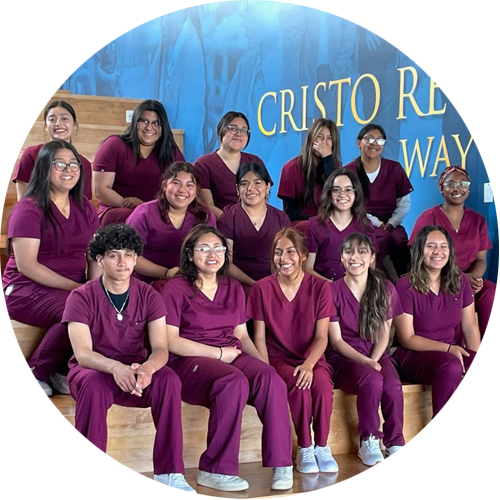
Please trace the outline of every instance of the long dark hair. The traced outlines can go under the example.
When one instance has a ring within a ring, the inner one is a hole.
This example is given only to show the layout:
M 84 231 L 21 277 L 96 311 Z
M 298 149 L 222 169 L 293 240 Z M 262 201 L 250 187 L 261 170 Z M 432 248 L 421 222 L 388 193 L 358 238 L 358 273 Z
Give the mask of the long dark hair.
M 299 155 L 299 159 L 303 173 L 304 191 L 304 199 L 303 201 L 305 206 L 315 207 L 315 190 L 318 183 L 324 183 L 326 176 L 322 162 L 317 166 L 314 160 L 315 156 L 312 149 L 314 141 L 324 126 L 328 129 L 332 137 L 332 160 L 335 167 L 340 163 L 340 139 L 337 127 L 333 120 L 322 118 L 314 121 L 313 125 L 309 129 L 307 137 Z
M 434 225 L 428 225 L 420 229 L 412 245 L 412 256 L 408 278 L 412 287 L 421 293 L 425 294 L 429 293 L 430 287 L 430 276 L 424 265 L 424 251 L 428 236 L 432 231 L 439 231 L 445 236 L 449 249 L 449 256 L 447 264 L 441 270 L 441 286 L 444 292 L 449 295 L 455 295 L 460 291 L 461 281 L 461 272 L 456 263 L 456 256 L 453 241 L 447 231 L 440 226 Z
M 194 296 L 198 293 L 199 289 L 197 285 L 200 281 L 198 270 L 193 260 L 194 256 L 194 247 L 199 238 L 208 233 L 213 234 L 219 238 L 223 246 L 227 248 L 225 256 L 225 260 L 223 266 L 218 270 L 217 275 L 218 280 L 226 276 L 231 262 L 231 257 L 226 238 L 216 229 L 205 224 L 200 224 L 192 228 L 186 236 L 182 244 L 180 254 L 179 275 L 184 277 L 192 287 Z
M 351 212 L 358 222 L 363 226 L 367 225 L 368 222 L 363 193 L 359 179 L 352 171 L 344 168 L 338 168 L 329 176 L 325 182 L 319 205 L 318 214 L 319 219 L 324 225 L 334 210 L 332 195 L 335 179 L 340 176 L 347 176 L 351 182 L 353 187 L 355 190 L 355 197 L 354 202 L 351 208 Z
M 370 186 L 370 182 L 366 172 L 363 166 L 362 160 L 360 155 L 356 160 L 357 173 L 362 187 L 365 200 L 370 200 L 370 194 L 369 190 Z M 371 123 L 364 126 L 359 132 L 357 138 L 358 141 L 361 141 L 365 135 L 369 132 L 373 130 L 379 130 L 381 133 L 384 139 L 387 139 L 386 133 L 382 126 L 377 124 Z
M 72 117 L 74 122 L 74 128 L 78 133 L 79 127 L 75 110 L 69 103 L 63 100 L 56 100 L 48 104 L 44 111 L 43 120 L 45 124 L 50 110 L 57 107 L 61 107 L 67 110 Z M 72 142 L 70 137 L 70 142 Z
M 226 130 L 227 126 L 231 124 L 232 121 L 236 118 L 242 118 L 246 123 L 247 127 L 249 130 L 247 138 L 247 142 L 244 149 L 247 147 L 250 141 L 250 127 L 248 119 L 242 112 L 234 111 L 229 111 L 221 118 L 217 126 L 216 132 L 218 138 L 221 143 L 223 138 L 227 132 Z
M 179 173 L 184 172 L 190 174 L 197 187 L 197 194 L 186 210 L 195 216 L 195 225 L 207 223 L 209 219 L 209 215 L 207 211 L 200 203 L 197 197 L 199 189 L 199 178 L 197 173 L 192 164 L 187 162 L 177 161 L 168 166 L 163 176 L 162 181 L 157 197 L 162 221 L 166 223 L 171 222 L 168 213 L 170 205 L 165 194 L 165 189 L 167 182 L 171 179 L 176 178 Z
M 359 333 L 361 338 L 373 343 L 377 343 L 384 332 L 385 324 L 391 305 L 391 295 L 387 284 L 385 275 L 381 271 L 369 267 L 368 270 L 366 287 L 360 302 L 359 327 Z M 375 256 L 376 252 L 373 243 L 369 237 L 361 233 L 355 233 L 347 237 L 342 241 L 341 248 L 341 254 L 356 245 L 359 248 L 362 244 L 368 247 L 371 254 Z
M 140 143 L 137 131 L 137 127 L 138 121 L 144 112 L 151 111 L 156 113 L 161 124 L 161 134 L 155 145 L 154 149 L 160 168 L 161 172 L 175 160 L 175 151 L 177 148 L 164 106 L 161 102 L 157 100 L 150 99 L 144 101 L 137 106 L 134 111 L 132 117 L 132 121 L 123 134 L 118 136 L 132 149 L 134 155 L 138 162 L 141 157 L 140 150 Z

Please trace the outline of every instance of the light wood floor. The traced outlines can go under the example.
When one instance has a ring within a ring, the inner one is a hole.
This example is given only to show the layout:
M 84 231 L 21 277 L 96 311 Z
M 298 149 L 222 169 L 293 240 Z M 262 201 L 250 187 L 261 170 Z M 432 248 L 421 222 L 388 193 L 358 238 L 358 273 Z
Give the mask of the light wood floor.
M 262 498 L 266 497 L 283 498 L 403 498 L 498 498 L 498 442 L 489 442 L 490 455 L 485 457 L 441 458 L 423 448 L 410 448 L 412 464 L 395 464 L 388 462 L 385 467 L 365 467 L 354 454 L 336 456 L 341 471 L 336 474 L 302 474 L 295 472 L 293 489 L 283 492 L 270 492 L 271 473 L 269 469 L 263 469 L 260 463 L 241 464 L 239 474 L 250 482 L 250 490 L 236 493 L 227 493 L 202 487 L 197 487 L 199 498 Z M 100 498 L 157 498 L 149 492 L 152 479 L 152 473 L 103 477 L 100 492 Z M 75 482 L 71 480 L 43 483 L 42 498 L 72 498 Z M 187 469 L 186 476 L 191 485 L 195 486 L 197 469 Z

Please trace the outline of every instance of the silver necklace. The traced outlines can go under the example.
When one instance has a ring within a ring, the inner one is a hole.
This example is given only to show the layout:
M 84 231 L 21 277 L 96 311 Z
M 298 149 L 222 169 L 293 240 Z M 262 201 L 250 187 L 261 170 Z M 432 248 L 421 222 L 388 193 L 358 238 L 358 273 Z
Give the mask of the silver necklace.
M 111 298 L 104 284 L 102 284 L 108 299 L 113 307 L 117 313 L 116 317 L 118 321 L 122 321 L 123 319 L 122 311 L 124 310 L 125 306 L 127 303 L 129 296 L 129 294 L 130 288 L 127 292 L 127 294 L 124 302 L 120 310 L 116 307 Z
M 258 219 L 254 221 L 248 212 L 243 205 L 242 203 L 241 205 L 242 207 L 245 212 L 249 218 L 251 222 L 254 226 L 257 226 L 265 217 L 267 213 L 267 207 L 266 205 L 266 209 L 263 215 Z

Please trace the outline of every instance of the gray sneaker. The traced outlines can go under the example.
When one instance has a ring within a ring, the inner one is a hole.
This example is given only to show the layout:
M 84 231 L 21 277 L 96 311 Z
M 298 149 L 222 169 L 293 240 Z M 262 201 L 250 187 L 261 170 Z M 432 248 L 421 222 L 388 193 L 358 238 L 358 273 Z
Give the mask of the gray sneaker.
M 169 474 L 162 474 L 153 476 L 153 480 L 172 487 L 180 490 L 193 493 L 197 493 L 195 489 L 190 486 L 186 480 L 183 474 L 179 473 L 171 473 Z
M 52 390 L 47 382 L 43 382 L 34 377 L 30 376 L 35 368 L 33 365 L 28 371 L 24 370 L 19 374 L 19 377 L 16 381 L 16 387 L 22 391 L 28 396 L 32 396 L 38 398 L 48 396 L 52 396 Z
M 287 490 L 293 487 L 293 466 L 292 466 L 280 467 L 273 467 L 272 470 L 273 471 L 271 489 L 276 490 Z
M 223 491 L 242 491 L 248 489 L 249 485 L 247 481 L 237 476 L 227 475 L 202 471 L 199 471 L 197 481 L 198 485 L 199 485 Z
M 55 373 L 50 374 L 49 379 L 52 386 L 58 393 L 66 395 L 71 395 L 70 390 L 67 381 L 66 376 L 59 373 L 53 372 Z

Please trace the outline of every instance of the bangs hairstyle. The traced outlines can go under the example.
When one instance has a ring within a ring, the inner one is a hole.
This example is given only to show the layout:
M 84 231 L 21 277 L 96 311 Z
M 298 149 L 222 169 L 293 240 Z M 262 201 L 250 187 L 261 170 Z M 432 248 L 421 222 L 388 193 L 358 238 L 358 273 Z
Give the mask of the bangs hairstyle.
M 363 191 L 359 180 L 356 174 L 349 170 L 344 168 L 338 168 L 329 176 L 325 182 L 319 205 L 318 214 L 319 219 L 324 225 L 335 209 L 332 196 L 335 180 L 340 176 L 347 176 L 355 190 L 354 196 L 355 196 L 353 204 L 351 208 L 351 212 L 355 218 L 362 226 L 366 226 L 368 222 L 364 199 Z
M 323 127 L 326 127 L 330 133 L 332 138 L 332 159 L 335 169 L 341 161 L 340 150 L 340 140 L 338 130 L 335 122 L 329 119 L 322 118 L 314 121 L 308 132 L 306 140 L 299 155 L 300 162 L 303 174 L 304 186 L 304 198 L 303 202 L 305 206 L 316 207 L 314 195 L 317 183 L 323 184 L 326 180 L 326 176 L 322 160 L 317 167 L 316 162 L 318 158 L 313 154 L 313 144 Z
M 221 118 L 217 126 L 216 132 L 218 138 L 221 143 L 223 138 L 227 132 L 226 127 L 236 118 L 240 118 L 244 120 L 249 131 L 247 138 L 247 143 L 243 149 L 247 147 L 250 141 L 250 127 L 248 119 L 242 112 L 233 111 L 229 111 Z
M 240 166 L 236 174 L 236 184 L 238 187 L 241 183 L 243 178 L 248 172 L 252 172 L 267 185 L 273 186 L 274 184 L 268 171 L 264 164 L 257 162 L 248 162 Z
M 74 128 L 78 133 L 79 127 L 77 120 L 76 113 L 73 107 L 67 102 L 63 100 L 57 100 L 53 101 L 45 108 L 43 116 L 43 120 L 45 124 L 50 110 L 57 107 L 61 107 L 67 110 L 72 117 L 74 122 Z
M 206 208 L 201 205 L 197 198 L 199 190 L 199 177 L 193 165 L 187 162 L 177 161 L 168 166 L 162 178 L 162 182 L 157 196 L 161 219 L 165 223 L 170 223 L 170 219 L 168 213 L 170 206 L 165 193 L 165 188 L 169 180 L 174 179 L 178 176 L 179 173 L 184 172 L 190 175 L 196 185 L 196 195 L 194 199 L 190 204 L 187 209 L 188 212 L 193 214 L 195 218 L 194 226 L 195 225 L 207 223 L 209 219 L 209 215 Z
M 88 254 L 92 260 L 96 260 L 97 256 L 99 255 L 104 257 L 106 251 L 119 250 L 129 250 L 134 252 L 139 256 L 142 254 L 143 246 L 141 238 L 133 227 L 127 224 L 120 223 L 118 224 L 112 224 L 99 228 L 88 245 Z
M 175 151 L 177 148 L 164 106 L 160 101 L 150 99 L 142 102 L 135 109 L 132 116 L 132 121 L 123 134 L 118 136 L 132 149 L 134 155 L 138 162 L 141 157 L 140 150 L 141 144 L 137 133 L 138 121 L 146 111 L 151 111 L 156 113 L 161 124 L 161 133 L 159 138 L 155 145 L 154 149 L 162 174 L 165 168 L 173 162 L 175 158 Z
M 449 249 L 449 258 L 447 263 L 441 271 L 441 286 L 444 292 L 449 295 L 455 295 L 460 291 L 461 283 L 461 272 L 456 263 L 456 255 L 453 242 L 447 231 L 442 227 L 435 225 L 429 225 L 423 227 L 418 233 L 412 245 L 412 257 L 408 279 L 413 288 L 424 294 L 428 294 L 430 289 L 430 276 L 424 265 L 424 252 L 429 234 L 434 231 L 439 231 L 445 236 Z
M 359 326 L 359 333 L 361 338 L 370 342 L 375 343 L 379 341 L 384 332 L 385 326 L 391 307 L 391 295 L 387 283 L 385 275 L 380 271 L 369 267 L 368 270 L 366 287 L 360 302 Z M 371 255 L 376 256 L 376 251 L 372 241 L 369 237 L 361 233 L 355 233 L 347 237 L 342 241 L 341 248 L 341 254 L 354 247 L 365 246 L 369 248 Z
M 194 247 L 199 239 L 206 234 L 210 233 L 215 235 L 220 239 L 222 246 L 226 246 L 226 250 L 224 263 L 217 273 L 217 279 L 219 280 L 227 275 L 228 270 L 231 263 L 231 257 L 226 238 L 216 229 L 205 224 L 200 224 L 192 228 L 186 236 L 182 244 L 180 254 L 179 274 L 187 279 L 193 290 L 194 294 L 193 296 L 197 294 L 199 290 L 196 284 L 201 282 L 199 275 L 198 269 L 194 263 Z
M 306 239 L 303 233 L 290 227 L 286 227 L 279 230 L 274 237 L 271 246 L 271 274 L 276 274 L 280 271 L 274 263 L 274 259 L 277 243 L 282 238 L 286 238 L 290 240 L 302 260 L 303 257 L 302 270 L 304 267 L 305 262 L 309 254 Z
M 369 200 L 370 196 L 369 191 L 370 182 L 367 175 L 362 163 L 361 156 L 356 159 L 357 172 L 363 191 L 364 196 L 365 200 Z M 382 126 L 377 124 L 371 123 L 364 126 L 359 132 L 357 138 L 358 141 L 361 141 L 366 134 L 373 130 L 379 130 L 381 133 L 383 138 L 387 140 L 386 133 Z

